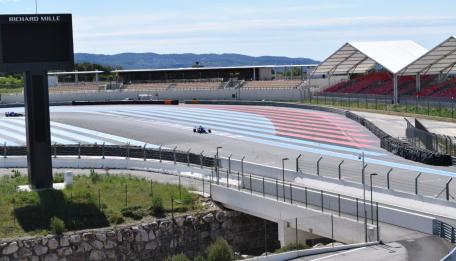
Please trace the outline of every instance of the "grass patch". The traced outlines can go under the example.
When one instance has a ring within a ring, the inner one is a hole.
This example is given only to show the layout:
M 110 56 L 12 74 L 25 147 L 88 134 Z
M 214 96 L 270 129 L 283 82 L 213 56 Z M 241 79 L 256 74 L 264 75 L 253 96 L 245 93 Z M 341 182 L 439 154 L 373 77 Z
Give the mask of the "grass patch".
M 74 176 L 74 186 L 63 191 L 21 192 L 16 191 L 17 186 L 27 184 L 27 178 L 20 175 L 17 171 L 13 171 L 11 175 L 0 177 L 0 238 L 28 235 L 45 234 L 52 232 L 59 232 L 63 230 L 75 230 L 116 225 L 146 218 L 151 219 L 155 216 L 162 217 L 170 214 L 172 210 L 176 213 L 192 210 L 198 210 L 202 208 L 197 196 L 189 192 L 189 189 L 169 184 L 162 184 L 129 176 L 115 176 L 107 174 L 102 174 L 92 171 L 86 176 Z M 54 178 L 55 182 L 63 182 L 63 174 L 56 174 Z
M 456 106 L 445 106 L 443 102 L 435 104 L 421 101 L 411 104 L 393 104 L 385 103 L 385 99 L 378 99 L 377 102 L 369 101 L 367 103 L 365 98 L 350 98 L 350 101 L 346 99 L 342 99 L 327 97 L 327 99 L 320 97 L 318 99 L 314 98 L 311 100 L 302 101 L 306 104 L 322 105 L 346 109 L 360 110 L 364 110 L 387 114 L 395 113 L 400 114 L 419 115 L 431 117 L 437 117 L 450 120 L 456 119 Z

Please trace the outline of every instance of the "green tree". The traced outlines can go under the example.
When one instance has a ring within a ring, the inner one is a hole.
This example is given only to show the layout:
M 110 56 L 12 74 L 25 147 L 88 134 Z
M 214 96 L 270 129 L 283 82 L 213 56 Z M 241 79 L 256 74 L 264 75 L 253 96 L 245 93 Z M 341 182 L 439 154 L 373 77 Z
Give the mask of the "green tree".
M 207 251 L 208 253 L 207 257 L 207 261 L 229 261 L 234 260 L 234 255 L 233 251 L 231 247 L 226 240 L 222 238 L 218 238 L 214 243 L 209 246 Z
M 175 255 L 171 257 L 168 257 L 164 260 L 167 261 L 190 261 L 190 260 L 187 256 L 182 253 Z

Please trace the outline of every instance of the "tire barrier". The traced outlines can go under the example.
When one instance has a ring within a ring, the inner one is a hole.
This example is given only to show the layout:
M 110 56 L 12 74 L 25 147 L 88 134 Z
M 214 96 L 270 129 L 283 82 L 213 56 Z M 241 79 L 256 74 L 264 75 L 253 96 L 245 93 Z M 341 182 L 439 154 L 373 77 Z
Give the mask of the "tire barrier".
M 451 156 L 416 147 L 391 136 L 376 126 L 376 125 L 362 117 L 349 111 L 335 108 L 311 105 L 280 102 L 264 101 L 231 101 L 219 100 L 221 101 L 214 100 L 208 101 L 193 100 L 191 101 L 185 101 L 186 104 L 212 104 L 235 105 L 271 106 L 303 109 L 316 110 L 344 115 L 346 117 L 359 123 L 365 127 L 381 140 L 381 147 L 394 154 L 409 160 L 436 166 L 448 166 L 452 165 L 452 160 Z
M 55 145 L 51 146 L 53 157 L 60 156 L 80 156 L 119 157 L 145 159 L 145 160 L 150 159 L 168 161 L 176 161 L 176 162 L 203 166 L 206 167 L 215 167 L 215 159 L 211 157 L 207 157 L 202 155 L 169 149 L 147 148 L 136 146 L 101 145 L 95 144 L 93 145 Z M 27 156 L 27 146 L 0 146 L 0 157 L 15 156 Z
M 178 105 L 180 101 L 176 100 L 110 100 L 108 101 L 73 101 L 72 100 L 71 105 L 108 105 L 137 104 L 145 104 L 149 105 L 153 104 L 158 105 Z
M 440 166 L 448 166 L 452 165 L 452 156 L 434 152 L 423 148 L 416 147 L 410 144 L 411 143 L 404 142 L 396 138 L 394 138 L 379 128 L 374 124 L 360 116 L 349 111 L 346 111 L 345 115 L 348 118 L 358 122 L 359 123 L 364 126 L 380 139 L 381 143 L 381 147 L 394 154 L 402 157 L 406 159 L 431 165 Z

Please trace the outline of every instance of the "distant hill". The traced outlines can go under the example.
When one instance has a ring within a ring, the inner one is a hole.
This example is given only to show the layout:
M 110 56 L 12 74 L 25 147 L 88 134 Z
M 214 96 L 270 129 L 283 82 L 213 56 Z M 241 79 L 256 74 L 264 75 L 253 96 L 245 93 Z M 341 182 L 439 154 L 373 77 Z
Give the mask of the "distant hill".
M 75 53 L 75 61 L 79 63 L 84 62 L 94 63 L 113 66 L 120 66 L 125 69 L 163 68 L 168 68 L 191 67 L 195 62 L 199 62 L 203 67 L 222 66 L 262 65 L 267 65 L 276 64 L 280 65 L 291 64 L 311 64 L 318 63 L 317 61 L 307 58 L 292 58 L 276 56 L 267 56 L 255 57 L 237 54 L 194 54 L 190 53 L 180 54 L 167 54 L 145 53 L 124 53 L 112 55 L 106 55 L 82 53 Z

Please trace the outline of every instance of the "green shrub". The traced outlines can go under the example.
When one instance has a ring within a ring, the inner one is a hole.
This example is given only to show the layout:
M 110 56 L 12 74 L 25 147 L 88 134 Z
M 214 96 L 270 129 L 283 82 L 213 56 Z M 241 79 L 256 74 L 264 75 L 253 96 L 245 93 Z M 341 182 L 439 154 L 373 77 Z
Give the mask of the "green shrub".
M 193 261 L 206 261 L 206 259 L 202 256 L 198 256 L 194 258 Z
M 121 210 L 121 212 L 122 216 L 134 219 L 135 220 L 141 220 L 146 214 L 144 210 L 139 206 L 133 206 L 131 207 L 125 208 Z
M 63 234 L 66 230 L 64 221 L 56 217 L 52 217 L 50 221 L 50 228 L 52 232 L 53 233 L 57 235 Z
M 116 225 L 121 224 L 125 222 L 125 220 L 122 215 L 118 213 L 116 213 L 112 214 L 109 218 L 109 222 L 110 224 L 114 224 Z
M 300 250 L 309 248 L 310 247 L 304 244 L 290 244 L 276 250 L 275 253 L 282 253 L 295 250 Z
M 229 261 L 234 260 L 234 255 L 233 251 L 231 247 L 226 240 L 222 238 L 218 238 L 214 243 L 209 246 L 207 250 L 208 254 L 207 257 L 207 261 Z
M 152 200 L 152 204 L 150 209 L 151 215 L 158 217 L 159 216 L 163 216 L 163 215 L 165 211 L 163 204 L 162 198 L 158 197 L 153 197 Z
M 101 180 L 101 175 L 96 172 L 96 171 L 92 169 L 90 170 L 90 174 L 89 176 L 92 182 L 95 183 L 96 183 Z
M 171 257 L 168 257 L 164 260 L 167 261 L 190 261 L 190 260 L 187 256 L 182 253 L 180 254 L 178 254 Z

